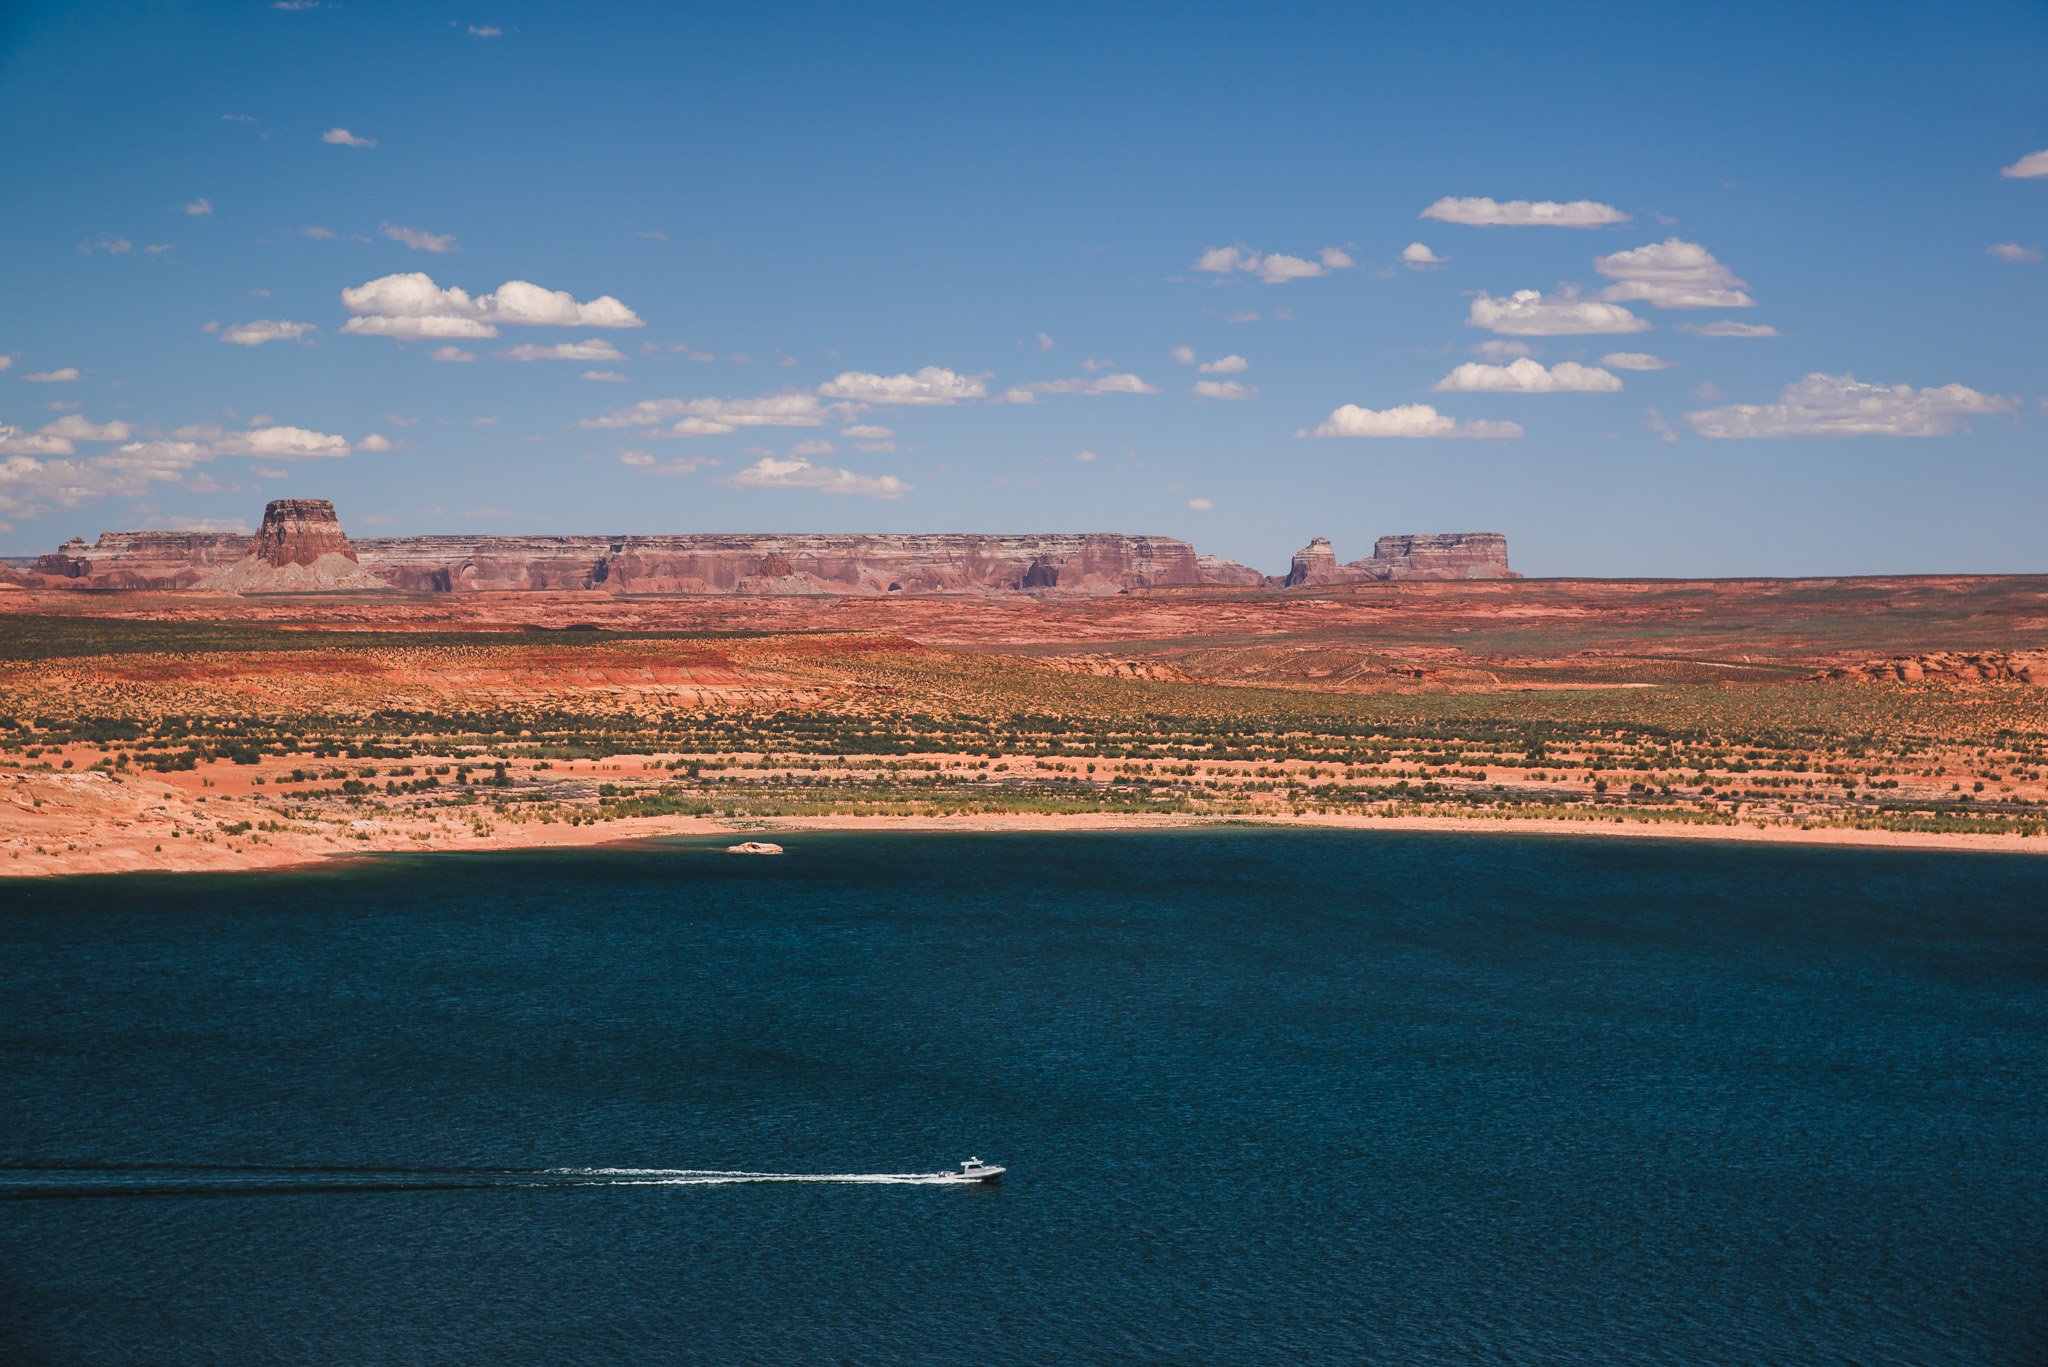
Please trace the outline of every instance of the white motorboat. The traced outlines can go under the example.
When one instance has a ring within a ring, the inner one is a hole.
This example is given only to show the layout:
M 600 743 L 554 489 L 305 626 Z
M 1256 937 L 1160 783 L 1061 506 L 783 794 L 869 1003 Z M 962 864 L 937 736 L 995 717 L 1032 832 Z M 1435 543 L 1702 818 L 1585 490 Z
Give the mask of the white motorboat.
M 976 1156 L 962 1162 L 962 1170 L 955 1180 L 978 1182 L 995 1182 L 1000 1180 L 1006 1170 L 1004 1167 L 984 1163 Z
M 749 841 L 726 847 L 728 853 L 751 855 L 781 855 L 784 848 L 777 844 L 757 841 Z

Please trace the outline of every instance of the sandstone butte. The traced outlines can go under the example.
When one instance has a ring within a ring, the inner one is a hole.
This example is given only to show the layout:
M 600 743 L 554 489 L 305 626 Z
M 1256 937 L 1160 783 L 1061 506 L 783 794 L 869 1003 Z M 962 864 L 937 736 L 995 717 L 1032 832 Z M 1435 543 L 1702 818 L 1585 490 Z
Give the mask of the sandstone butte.
M 1170 538 L 1108 533 L 990 534 L 699 534 L 620 536 L 437 536 L 349 540 L 328 500 L 294 499 L 270 502 L 256 536 L 207 532 L 103 532 L 91 546 L 77 537 L 22 570 L 0 569 L 0 582 L 32 588 L 276 592 L 388 589 L 429 592 L 530 590 L 749 595 L 1024 594 L 1097 596 L 1162 586 L 1295 587 L 1395 579 L 1451 580 L 1520 578 L 1507 564 L 1505 537 L 1494 532 L 1380 537 L 1372 557 L 1339 565 L 1327 538 L 1317 538 L 1296 555 L 1289 575 L 1275 578 Z

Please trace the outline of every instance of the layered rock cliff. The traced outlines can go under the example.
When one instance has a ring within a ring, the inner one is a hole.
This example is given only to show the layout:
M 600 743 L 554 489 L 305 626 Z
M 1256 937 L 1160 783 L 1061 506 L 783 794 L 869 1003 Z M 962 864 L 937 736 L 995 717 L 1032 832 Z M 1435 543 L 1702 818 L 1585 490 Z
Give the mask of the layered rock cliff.
M 1317 537 L 1295 555 L 1284 585 L 1289 588 L 1404 579 L 1444 580 L 1521 578 L 1508 565 L 1505 536 L 1496 532 L 1448 534 L 1383 536 L 1378 539 L 1371 557 L 1339 565 L 1328 538 Z
M 1391 579 L 1519 578 L 1507 565 L 1504 537 L 1491 533 L 1380 538 L 1373 557 L 1340 566 L 1327 539 L 1319 537 L 1299 554 L 1284 581 L 1219 557 L 1199 555 L 1183 540 L 1121 534 L 696 534 L 653 536 L 434 536 L 350 541 L 327 500 L 276 500 L 268 506 L 258 534 L 106 532 L 91 547 L 74 538 L 18 579 L 50 587 L 281 592 L 394 588 L 430 592 L 522 591 L 843 596 L 901 593 L 1101 595 L 1154 587 L 1297 587 Z

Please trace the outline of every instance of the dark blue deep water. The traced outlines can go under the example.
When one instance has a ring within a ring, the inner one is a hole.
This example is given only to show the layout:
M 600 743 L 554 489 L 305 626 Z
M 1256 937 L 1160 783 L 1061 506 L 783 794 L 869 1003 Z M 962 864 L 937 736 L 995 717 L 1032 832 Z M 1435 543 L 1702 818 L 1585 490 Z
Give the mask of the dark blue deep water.
M 0 889 L 0 1358 L 11 1364 L 549 1364 L 738 1363 L 2039 1364 L 2048 1350 L 2048 862 L 2033 858 L 1632 841 L 1220 830 L 1114 835 L 793 835 L 783 859 L 739 859 L 687 842 L 565 854 L 409 857 L 287 875 L 79 880 Z M 1011 1167 L 1001 1188 L 592 1175 L 597 1168 L 861 1175 L 929 1172 L 973 1153 Z

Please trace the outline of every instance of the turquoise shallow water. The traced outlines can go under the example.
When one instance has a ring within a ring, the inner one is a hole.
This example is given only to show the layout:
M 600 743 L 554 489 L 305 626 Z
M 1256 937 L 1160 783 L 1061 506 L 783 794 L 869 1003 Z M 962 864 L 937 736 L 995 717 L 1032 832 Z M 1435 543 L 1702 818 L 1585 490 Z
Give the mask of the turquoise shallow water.
M 738 859 L 690 842 L 571 853 L 399 859 L 289 875 L 101 879 L 6 887 L 0 909 L 0 1347 L 9 1363 L 1856 1363 L 2039 1363 L 2048 1352 L 2048 862 L 2026 858 L 1633 841 L 1221 830 L 1158 835 L 793 835 L 784 859 Z M 999 1190 L 880 1180 L 739 1180 L 927 1173 L 973 1153 L 1011 1166 Z

